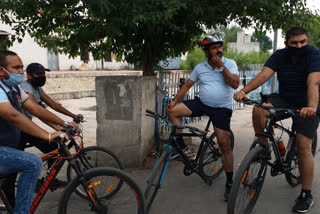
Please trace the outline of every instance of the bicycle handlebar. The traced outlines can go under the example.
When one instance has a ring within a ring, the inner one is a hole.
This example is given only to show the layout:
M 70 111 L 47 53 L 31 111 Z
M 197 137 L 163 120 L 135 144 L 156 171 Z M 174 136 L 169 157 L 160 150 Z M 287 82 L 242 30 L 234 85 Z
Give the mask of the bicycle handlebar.
M 152 117 L 156 119 L 160 119 L 164 121 L 170 126 L 171 126 L 177 129 L 188 129 L 189 131 L 195 133 L 193 132 L 198 132 L 202 134 L 204 134 L 208 133 L 195 127 L 179 125 L 171 122 L 169 121 L 164 117 L 160 115 L 159 114 L 147 109 L 146 112 L 147 113 L 146 116 L 148 116 Z
M 290 116 L 291 117 L 295 117 L 300 111 L 300 109 L 281 108 L 275 108 L 271 106 L 266 106 L 261 104 L 256 101 L 249 99 L 246 96 L 241 102 L 248 105 L 255 105 L 262 108 L 266 110 L 270 113 L 270 116 L 277 116 L 279 114 L 286 114 Z

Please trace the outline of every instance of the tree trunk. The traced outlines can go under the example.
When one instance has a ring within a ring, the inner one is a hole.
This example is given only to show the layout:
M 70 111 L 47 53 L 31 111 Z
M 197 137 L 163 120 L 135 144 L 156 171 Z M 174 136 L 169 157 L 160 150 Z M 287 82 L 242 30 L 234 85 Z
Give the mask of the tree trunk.
M 154 59 L 151 48 L 146 48 L 145 51 L 143 59 L 143 76 L 155 76 L 154 67 Z

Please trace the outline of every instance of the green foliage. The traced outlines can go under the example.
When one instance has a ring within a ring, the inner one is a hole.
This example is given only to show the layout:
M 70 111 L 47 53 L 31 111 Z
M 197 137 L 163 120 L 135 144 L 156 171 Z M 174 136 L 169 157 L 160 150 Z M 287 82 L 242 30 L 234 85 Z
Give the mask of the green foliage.
M 277 29 L 287 25 L 298 12 L 305 11 L 305 0 L 244 0 L 240 1 L 220 0 L 204 0 L 200 1 L 184 0 L 99 0 L 8 0 L 0 2 L 0 18 L 3 22 L 12 26 L 15 33 L 10 38 L 11 42 L 22 39 L 27 31 L 42 46 L 52 48 L 59 52 L 67 53 L 74 57 L 80 54 L 81 50 L 91 51 L 95 59 L 101 58 L 110 51 L 116 54 L 120 59 L 124 59 L 130 63 L 139 64 L 143 67 L 144 75 L 154 75 L 154 66 L 161 60 L 179 55 L 191 49 L 198 43 L 204 28 L 208 29 L 220 25 L 226 25 L 233 20 L 242 27 L 250 27 L 254 26 L 258 29 Z
M 237 40 L 237 32 L 243 32 L 243 29 L 241 27 L 234 25 L 229 26 L 231 27 L 227 27 L 224 25 L 220 25 L 215 28 L 216 29 L 212 29 L 207 33 L 210 34 L 217 33 L 222 35 L 225 42 L 236 42 Z
M 265 52 L 269 50 L 272 49 L 272 41 L 266 34 L 266 32 L 256 31 L 252 34 L 251 41 L 254 42 L 259 42 L 260 46 L 260 47 L 264 53 Z
M 188 53 L 186 60 L 182 61 L 181 62 L 181 69 L 186 70 L 192 70 L 194 69 L 196 65 L 200 63 L 206 59 L 206 57 L 203 51 L 199 46 L 195 46 L 193 50 Z
M 227 58 L 232 59 L 237 63 L 238 67 L 239 70 L 243 70 L 247 64 L 263 64 L 267 61 L 270 56 L 271 55 L 267 52 L 255 52 L 245 53 L 227 50 L 226 52 L 225 50 L 223 56 Z M 192 71 L 196 65 L 204 61 L 206 58 L 204 53 L 200 47 L 195 47 L 192 51 L 188 53 L 186 60 L 182 61 L 181 62 L 181 69 L 185 70 L 189 70 Z M 224 44 L 224 49 L 227 49 L 227 45 L 225 46 Z

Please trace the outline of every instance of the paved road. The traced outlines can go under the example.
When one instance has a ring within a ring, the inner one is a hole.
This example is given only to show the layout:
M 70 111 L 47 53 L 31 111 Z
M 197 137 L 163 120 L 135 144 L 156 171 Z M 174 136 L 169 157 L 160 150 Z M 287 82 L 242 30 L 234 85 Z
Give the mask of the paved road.
M 212 186 L 208 186 L 195 174 L 187 177 L 183 175 L 183 170 L 182 163 L 178 162 L 171 162 L 168 169 L 163 185 L 159 192 L 151 209 L 150 214 L 162 214 L 166 213 L 173 214 L 214 214 L 225 214 L 227 205 L 223 200 L 225 177 L 224 173 L 213 182 Z M 286 182 L 284 176 L 271 177 L 269 171 L 268 173 L 261 194 L 253 212 L 255 214 L 272 214 L 276 213 L 283 214 L 292 213 L 292 207 L 294 202 L 300 191 L 300 186 L 295 188 L 290 187 Z M 234 160 L 235 172 L 238 168 L 241 160 L 247 152 L 252 140 L 253 132 L 251 122 L 251 108 L 244 108 L 246 109 L 234 111 L 232 121 L 232 127 L 235 137 Z M 84 124 L 85 128 L 84 136 L 87 143 L 91 144 L 95 144 L 95 130 L 96 126 L 95 117 L 95 98 L 85 98 L 74 100 L 66 100 L 60 101 L 63 105 L 75 112 L 83 113 L 86 117 L 87 123 Z M 61 189 L 51 193 L 50 191 L 45 197 L 41 203 L 37 213 L 45 213 L 47 214 L 56 213 L 57 205 L 57 201 L 61 193 Z M 313 193 L 315 201 L 314 208 L 308 213 L 313 214 L 318 214 L 320 206 L 319 199 L 320 199 L 319 178 L 319 154 L 316 157 L 316 166 Z M 146 184 L 146 180 L 151 173 L 151 169 L 131 169 L 129 172 L 144 191 Z M 206 121 L 194 125 L 201 127 L 206 126 Z M 289 126 L 287 120 L 284 126 Z

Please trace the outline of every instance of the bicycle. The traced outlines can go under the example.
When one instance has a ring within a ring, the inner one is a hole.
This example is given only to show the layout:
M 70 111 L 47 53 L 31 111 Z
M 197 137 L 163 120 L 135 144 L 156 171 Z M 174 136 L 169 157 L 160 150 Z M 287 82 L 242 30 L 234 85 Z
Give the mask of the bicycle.
M 213 180 L 221 174 L 223 170 L 223 165 L 221 159 L 222 156 L 215 140 L 216 136 L 214 132 L 210 137 L 207 136 L 211 122 L 210 118 L 204 131 L 194 127 L 179 125 L 172 123 L 162 116 L 150 110 L 146 110 L 146 115 L 156 119 L 160 119 L 167 123 L 171 130 L 167 144 L 163 145 L 152 172 L 151 176 L 148 180 L 144 196 L 146 200 L 146 211 L 148 212 L 163 181 L 172 153 L 172 147 L 177 150 L 181 157 L 181 160 L 185 166 L 184 169 L 184 175 L 188 176 L 194 173 L 198 174 L 206 184 L 211 185 Z M 176 142 L 175 137 L 178 136 L 200 137 L 201 141 L 195 158 L 191 159 L 183 152 Z M 232 132 L 230 132 L 230 144 L 232 151 L 234 146 L 234 137 Z M 175 129 L 188 129 L 190 133 L 177 133 Z
M 42 160 L 55 159 L 54 163 L 48 170 L 43 177 L 43 183 L 32 204 L 30 211 L 31 214 L 34 213 L 39 204 L 46 193 L 52 180 L 54 180 L 59 173 L 65 161 L 68 161 L 71 166 L 76 173 L 77 176 L 70 182 L 63 192 L 59 203 L 58 214 L 75 213 L 81 209 L 82 212 L 90 213 L 96 213 L 105 214 L 110 212 L 115 213 L 120 210 L 120 212 L 143 214 L 145 211 L 143 194 L 133 179 L 125 172 L 119 169 L 107 167 L 100 167 L 91 169 L 84 171 L 80 161 L 76 158 L 82 149 L 82 145 L 81 138 L 76 134 L 74 129 L 68 128 L 66 131 L 70 139 L 73 138 L 67 144 L 57 141 L 58 140 L 53 141 L 59 145 L 58 149 L 42 156 Z M 2 174 L 0 181 L 0 199 L 4 202 L 6 209 L 9 214 L 13 214 L 13 209 L 7 200 L 3 191 L 1 191 L 1 184 L 6 176 Z M 76 190 L 80 186 L 86 194 L 86 198 L 82 200 L 77 195 Z M 78 144 L 78 148 L 74 149 L 74 144 Z M 73 202 L 77 201 L 77 205 L 73 207 Z M 71 153 L 72 149 L 76 151 L 74 154 Z M 119 198 L 126 201 L 117 201 Z
M 77 158 L 82 164 L 81 166 L 83 171 L 93 168 L 99 167 L 103 167 L 105 166 L 119 169 L 124 170 L 124 168 L 123 164 L 119 158 L 118 159 L 117 155 L 110 150 L 106 148 L 99 146 L 90 146 L 82 149 L 81 150 L 77 156 Z M 74 121 L 79 125 L 78 136 L 81 137 L 81 140 L 83 144 L 83 128 L 81 124 L 81 122 L 85 122 L 79 118 L 75 118 Z M 68 182 L 69 182 L 75 177 L 74 172 L 70 164 L 68 164 L 66 172 Z M 86 193 L 81 190 L 79 188 L 75 190 L 81 198 L 86 198 Z M 76 150 L 78 150 L 77 144 L 75 144 Z
M 298 167 L 298 155 L 295 149 L 296 141 L 296 135 L 294 126 L 292 126 L 290 130 L 276 122 L 278 116 L 286 115 L 288 118 L 297 116 L 298 110 L 296 109 L 280 108 L 274 108 L 269 106 L 265 106 L 255 101 L 245 98 L 242 103 L 249 105 L 255 105 L 268 111 L 269 115 L 267 118 L 263 132 L 255 134 L 255 139 L 251 146 L 249 151 L 242 161 L 240 166 L 234 178 L 234 181 L 232 186 L 228 203 L 227 214 L 248 214 L 252 211 L 261 191 L 266 175 L 268 164 L 271 168 L 271 176 L 276 176 L 281 174 L 285 174 L 286 181 L 292 186 L 295 186 L 301 183 L 300 173 Z M 275 136 L 274 128 L 277 128 L 288 134 L 289 139 L 285 149 L 285 153 L 279 149 L 278 143 Z M 315 135 L 312 145 L 312 152 L 314 156 L 317 144 L 317 136 Z M 267 143 L 258 141 L 258 137 L 265 137 L 270 141 Z M 271 163 L 271 153 L 274 152 L 275 161 Z

